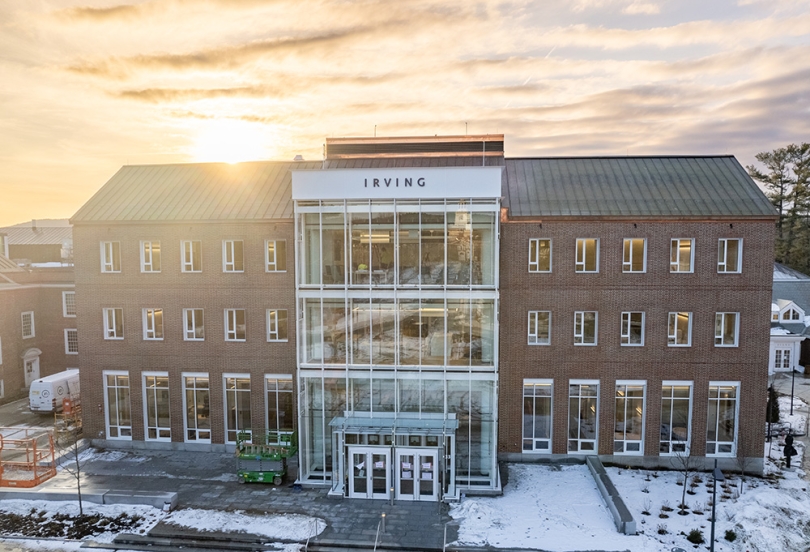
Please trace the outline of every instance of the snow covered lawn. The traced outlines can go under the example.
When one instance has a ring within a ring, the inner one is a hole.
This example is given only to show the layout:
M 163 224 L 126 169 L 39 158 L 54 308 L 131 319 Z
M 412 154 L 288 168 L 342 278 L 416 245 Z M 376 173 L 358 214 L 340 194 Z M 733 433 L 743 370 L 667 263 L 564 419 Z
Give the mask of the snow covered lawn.
M 710 534 L 711 490 L 706 484 L 711 479 L 703 472 L 693 495 L 687 494 L 688 515 L 677 514 L 683 490 L 677 472 L 657 472 L 635 469 L 608 468 L 608 473 L 637 521 L 640 535 L 626 536 L 618 533 L 586 466 L 559 466 L 514 464 L 509 466 L 509 483 L 504 490 L 504 496 L 495 498 L 468 498 L 452 508 L 451 515 L 460 522 L 458 544 L 466 545 L 529 548 L 553 551 L 594 550 L 645 552 L 671 549 L 676 546 L 690 551 L 694 547 L 685 537 L 693 528 L 702 532 L 707 546 Z M 749 478 L 740 496 L 738 478 L 731 476 L 727 492 L 722 485 L 718 487 L 718 497 L 715 551 L 723 552 L 805 552 L 810 541 L 810 502 L 805 481 L 799 478 L 800 471 L 782 471 L 772 463 L 773 481 Z M 736 532 L 736 540 L 730 543 L 725 537 L 727 529 Z M 673 511 L 661 511 L 667 507 Z
M 807 405 L 804 401 L 797 397 L 793 397 L 793 415 L 790 414 L 791 406 L 791 396 L 779 396 L 778 401 L 780 412 L 780 424 L 789 424 L 793 431 L 794 435 L 805 435 L 807 426 Z

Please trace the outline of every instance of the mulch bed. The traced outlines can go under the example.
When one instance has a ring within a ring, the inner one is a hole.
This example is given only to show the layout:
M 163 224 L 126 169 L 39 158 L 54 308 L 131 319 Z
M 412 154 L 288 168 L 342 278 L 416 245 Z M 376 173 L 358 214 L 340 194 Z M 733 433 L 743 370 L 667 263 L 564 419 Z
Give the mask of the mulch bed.
M 99 514 L 71 515 L 56 513 L 50 516 L 46 511 L 33 509 L 26 515 L 4 512 L 0 512 L 0 534 L 9 536 L 42 537 L 78 539 L 107 532 L 117 533 L 130 530 L 137 526 L 143 520 L 140 516 L 123 513 L 115 517 L 103 516 Z

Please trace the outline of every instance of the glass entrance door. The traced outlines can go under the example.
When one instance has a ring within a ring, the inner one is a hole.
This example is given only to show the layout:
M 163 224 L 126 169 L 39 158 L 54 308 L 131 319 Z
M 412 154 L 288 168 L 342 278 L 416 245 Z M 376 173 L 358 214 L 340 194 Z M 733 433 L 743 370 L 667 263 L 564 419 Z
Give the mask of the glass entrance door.
M 390 471 L 390 449 L 386 448 L 364 447 L 349 447 L 349 457 L 351 464 L 351 475 L 349 479 L 349 498 L 373 498 L 388 499 L 390 495 L 390 484 L 391 480 Z
M 400 500 L 431 501 L 438 501 L 438 449 L 428 448 L 396 448 L 396 498 Z

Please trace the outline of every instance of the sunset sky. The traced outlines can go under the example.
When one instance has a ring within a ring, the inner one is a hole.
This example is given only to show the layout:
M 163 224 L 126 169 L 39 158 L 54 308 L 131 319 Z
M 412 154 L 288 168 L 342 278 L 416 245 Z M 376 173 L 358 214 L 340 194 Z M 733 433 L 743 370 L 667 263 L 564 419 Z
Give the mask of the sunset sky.
M 734 154 L 746 166 L 758 152 L 810 139 L 810 0 L 367 0 L 152 0 L 128 3 L 112 1 L 0 0 L 0 226 L 36 219 L 69 217 L 123 164 L 261 159 L 321 159 L 324 137 L 377 135 L 381 136 L 504 133 L 508 156 L 676 154 Z

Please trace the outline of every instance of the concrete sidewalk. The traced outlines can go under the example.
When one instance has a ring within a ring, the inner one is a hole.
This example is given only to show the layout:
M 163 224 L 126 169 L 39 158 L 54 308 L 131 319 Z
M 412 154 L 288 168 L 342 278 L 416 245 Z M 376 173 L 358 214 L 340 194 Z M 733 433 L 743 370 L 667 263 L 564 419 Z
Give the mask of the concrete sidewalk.
M 109 490 L 132 492 L 177 492 L 178 507 L 244 511 L 275 514 L 290 513 L 307 515 L 324 519 L 328 527 L 313 541 L 324 544 L 373 545 L 381 515 L 386 513 L 386 530 L 382 537 L 382 544 L 397 545 L 404 549 L 442 549 L 445 524 L 450 521 L 447 505 L 435 502 L 413 502 L 395 501 L 393 505 L 387 500 L 352 500 L 330 497 L 326 488 L 305 488 L 297 491 L 291 484 L 296 474 L 292 472 L 284 485 L 277 487 L 265 484 L 238 484 L 236 477 L 236 462 L 232 454 L 162 451 L 110 451 L 97 452 L 84 465 L 83 492 L 89 494 Z M 75 490 L 76 480 L 68 474 L 61 473 L 40 486 L 43 491 L 62 491 Z M 457 528 L 451 525 L 448 529 L 448 542 L 457 539 Z M 162 524 L 157 531 L 164 535 L 168 528 Z

